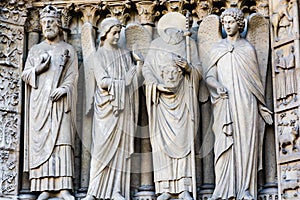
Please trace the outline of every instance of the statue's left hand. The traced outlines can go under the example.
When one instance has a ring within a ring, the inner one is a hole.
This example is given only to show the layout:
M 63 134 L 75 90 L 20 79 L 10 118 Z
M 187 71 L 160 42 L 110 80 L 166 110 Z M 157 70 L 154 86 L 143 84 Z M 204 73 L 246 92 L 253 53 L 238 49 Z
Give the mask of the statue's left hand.
M 259 105 L 259 111 L 264 120 L 267 124 L 272 125 L 273 123 L 272 115 L 273 113 L 266 107 L 262 105 Z
M 60 99 L 61 97 L 67 93 L 65 89 L 63 88 L 57 88 L 55 89 L 54 89 L 50 96 L 50 98 L 52 101 L 56 101 Z

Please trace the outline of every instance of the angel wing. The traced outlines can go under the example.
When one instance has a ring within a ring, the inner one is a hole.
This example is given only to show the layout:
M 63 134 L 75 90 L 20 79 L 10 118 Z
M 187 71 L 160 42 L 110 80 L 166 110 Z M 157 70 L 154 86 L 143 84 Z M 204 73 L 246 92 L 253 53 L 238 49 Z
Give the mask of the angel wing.
M 246 38 L 254 47 L 256 51 L 258 62 L 261 78 L 264 88 L 266 88 L 267 68 L 268 64 L 269 46 L 269 21 L 263 17 L 263 15 L 258 13 L 254 13 L 249 16 L 248 27 Z M 263 143 L 265 128 L 265 124 L 262 118 L 259 122 L 259 129 L 260 135 L 258 148 L 259 156 L 259 170 L 262 169 L 263 147 Z
M 198 32 L 198 48 L 199 56 L 202 68 L 203 74 L 205 74 L 207 70 L 210 58 L 209 55 L 211 50 L 214 45 L 222 39 L 220 18 L 216 15 L 210 15 L 206 17 L 205 17 L 200 24 Z M 201 82 L 200 101 L 203 102 L 207 101 L 209 94 L 207 88 Z
M 147 53 L 150 46 L 151 40 L 152 42 L 152 37 L 149 31 L 141 25 L 136 23 L 132 23 L 127 25 L 125 30 L 126 44 L 127 47 L 130 51 L 135 50 L 140 53 L 141 53 L 144 58 L 145 58 Z
M 259 67 L 261 78 L 264 88 L 266 87 L 266 80 L 267 72 L 269 49 L 269 22 L 262 14 L 256 13 L 254 13 L 249 16 L 248 26 L 248 30 L 246 35 L 246 39 L 253 45 L 256 50 L 256 51 Z
M 93 73 L 93 63 L 94 65 L 93 56 L 96 52 L 95 41 L 95 32 L 93 29 L 93 25 L 87 22 L 83 24 L 82 29 L 81 35 L 82 47 L 83 60 L 84 70 L 85 82 L 86 80 L 85 87 L 86 97 L 85 101 L 86 107 L 85 113 L 87 114 L 89 113 L 91 109 L 93 104 L 93 100 L 95 85 L 95 81 Z

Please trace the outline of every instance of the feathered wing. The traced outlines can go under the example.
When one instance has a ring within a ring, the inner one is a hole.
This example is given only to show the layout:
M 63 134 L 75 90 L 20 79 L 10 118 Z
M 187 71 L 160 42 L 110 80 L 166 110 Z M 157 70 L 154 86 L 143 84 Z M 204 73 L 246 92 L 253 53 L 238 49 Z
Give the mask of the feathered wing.
M 258 62 L 261 78 L 262 83 L 264 88 L 266 88 L 267 70 L 268 65 L 269 45 L 269 21 L 260 14 L 258 13 L 254 13 L 249 16 L 248 27 L 246 38 L 253 46 L 256 50 L 256 51 Z M 262 169 L 262 159 L 263 147 L 263 143 L 265 128 L 265 124 L 262 118 L 261 120 L 260 118 L 259 125 L 259 170 Z
M 141 53 L 144 58 L 145 58 L 147 53 L 150 46 L 151 40 L 152 42 L 152 37 L 149 31 L 141 25 L 136 23 L 131 23 L 126 26 L 125 34 L 126 40 L 126 46 L 130 51 L 135 50 L 139 53 Z
M 198 51 L 204 77 L 209 65 L 210 55 L 209 55 L 213 46 L 222 39 L 221 30 L 221 25 L 219 16 L 215 15 L 210 15 L 206 17 L 205 17 L 201 23 L 199 27 L 198 34 Z M 203 102 L 207 101 L 209 94 L 204 82 L 203 80 L 201 84 L 200 95 L 200 101 Z
M 131 51 L 136 51 L 136 53 L 141 54 L 143 57 L 143 59 L 146 58 L 152 39 L 152 37 L 149 31 L 141 25 L 137 23 L 131 23 L 126 26 L 125 33 L 126 44 L 126 48 Z M 135 111 L 136 111 L 135 115 L 138 116 L 138 104 L 136 104 Z M 140 85 L 138 81 L 138 85 L 133 87 L 138 88 Z M 144 96 L 141 98 L 145 98 Z
M 246 38 L 253 46 L 256 50 L 256 51 L 259 67 L 261 78 L 264 88 L 266 87 L 267 66 L 268 66 L 269 45 L 269 21 L 265 18 L 264 18 L 262 14 L 256 13 L 249 15 L 248 28 Z
M 81 37 L 82 45 L 83 63 L 84 67 L 85 85 L 85 107 L 85 113 L 88 114 L 92 108 L 93 103 L 93 99 L 95 87 L 95 80 L 93 72 L 94 59 L 93 59 L 95 52 L 96 54 L 95 39 L 95 32 L 93 29 L 93 25 L 87 22 L 83 24 L 82 28 Z

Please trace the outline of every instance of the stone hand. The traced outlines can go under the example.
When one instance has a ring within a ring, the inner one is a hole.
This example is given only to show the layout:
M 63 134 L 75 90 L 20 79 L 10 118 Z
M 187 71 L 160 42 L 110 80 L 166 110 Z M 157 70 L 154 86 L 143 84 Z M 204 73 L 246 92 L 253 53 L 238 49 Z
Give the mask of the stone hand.
M 125 78 L 125 82 L 126 86 L 130 85 L 131 84 L 134 77 L 137 71 L 135 66 L 132 66 L 126 74 Z
M 170 90 L 165 86 L 163 84 L 159 84 L 158 83 L 157 88 L 160 92 L 164 92 L 169 93 L 172 91 Z
M 262 105 L 259 105 L 259 111 L 262 117 L 267 124 L 271 125 L 273 124 L 272 113 L 268 108 Z
M 63 88 L 57 88 L 55 89 L 54 89 L 50 96 L 50 98 L 52 101 L 56 101 L 60 99 L 61 97 L 67 93 L 65 89 Z
M 186 71 L 189 71 L 190 67 L 186 59 L 182 58 L 183 57 L 178 57 L 175 61 L 175 62 L 178 66 Z
M 132 53 L 132 55 L 135 61 L 139 62 L 143 62 L 144 60 L 143 56 L 135 50 L 133 50 Z
M 217 93 L 220 97 L 221 98 L 223 99 L 228 98 L 228 92 L 226 88 L 224 86 L 220 85 L 221 86 L 217 87 Z
M 48 70 L 49 69 L 49 65 L 51 57 L 46 51 L 45 53 L 41 54 L 41 56 L 39 60 L 39 63 L 36 65 L 35 70 L 37 74 L 40 74 Z

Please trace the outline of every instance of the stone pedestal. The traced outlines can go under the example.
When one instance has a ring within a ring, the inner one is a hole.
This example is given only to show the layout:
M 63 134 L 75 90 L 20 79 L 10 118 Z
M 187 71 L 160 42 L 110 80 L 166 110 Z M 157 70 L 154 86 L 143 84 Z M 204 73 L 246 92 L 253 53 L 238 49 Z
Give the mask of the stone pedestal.
M 277 183 L 268 183 L 264 185 L 264 189 L 259 193 L 258 198 L 260 200 L 278 200 L 278 188 Z
M 205 184 L 201 186 L 200 191 L 198 195 L 199 198 L 197 199 L 203 200 L 207 200 L 212 196 L 214 189 L 215 185 L 214 187 L 214 184 Z
M 151 185 L 144 185 L 139 188 L 139 192 L 135 194 L 134 199 L 135 200 L 156 200 L 156 197 L 154 191 L 154 187 Z

